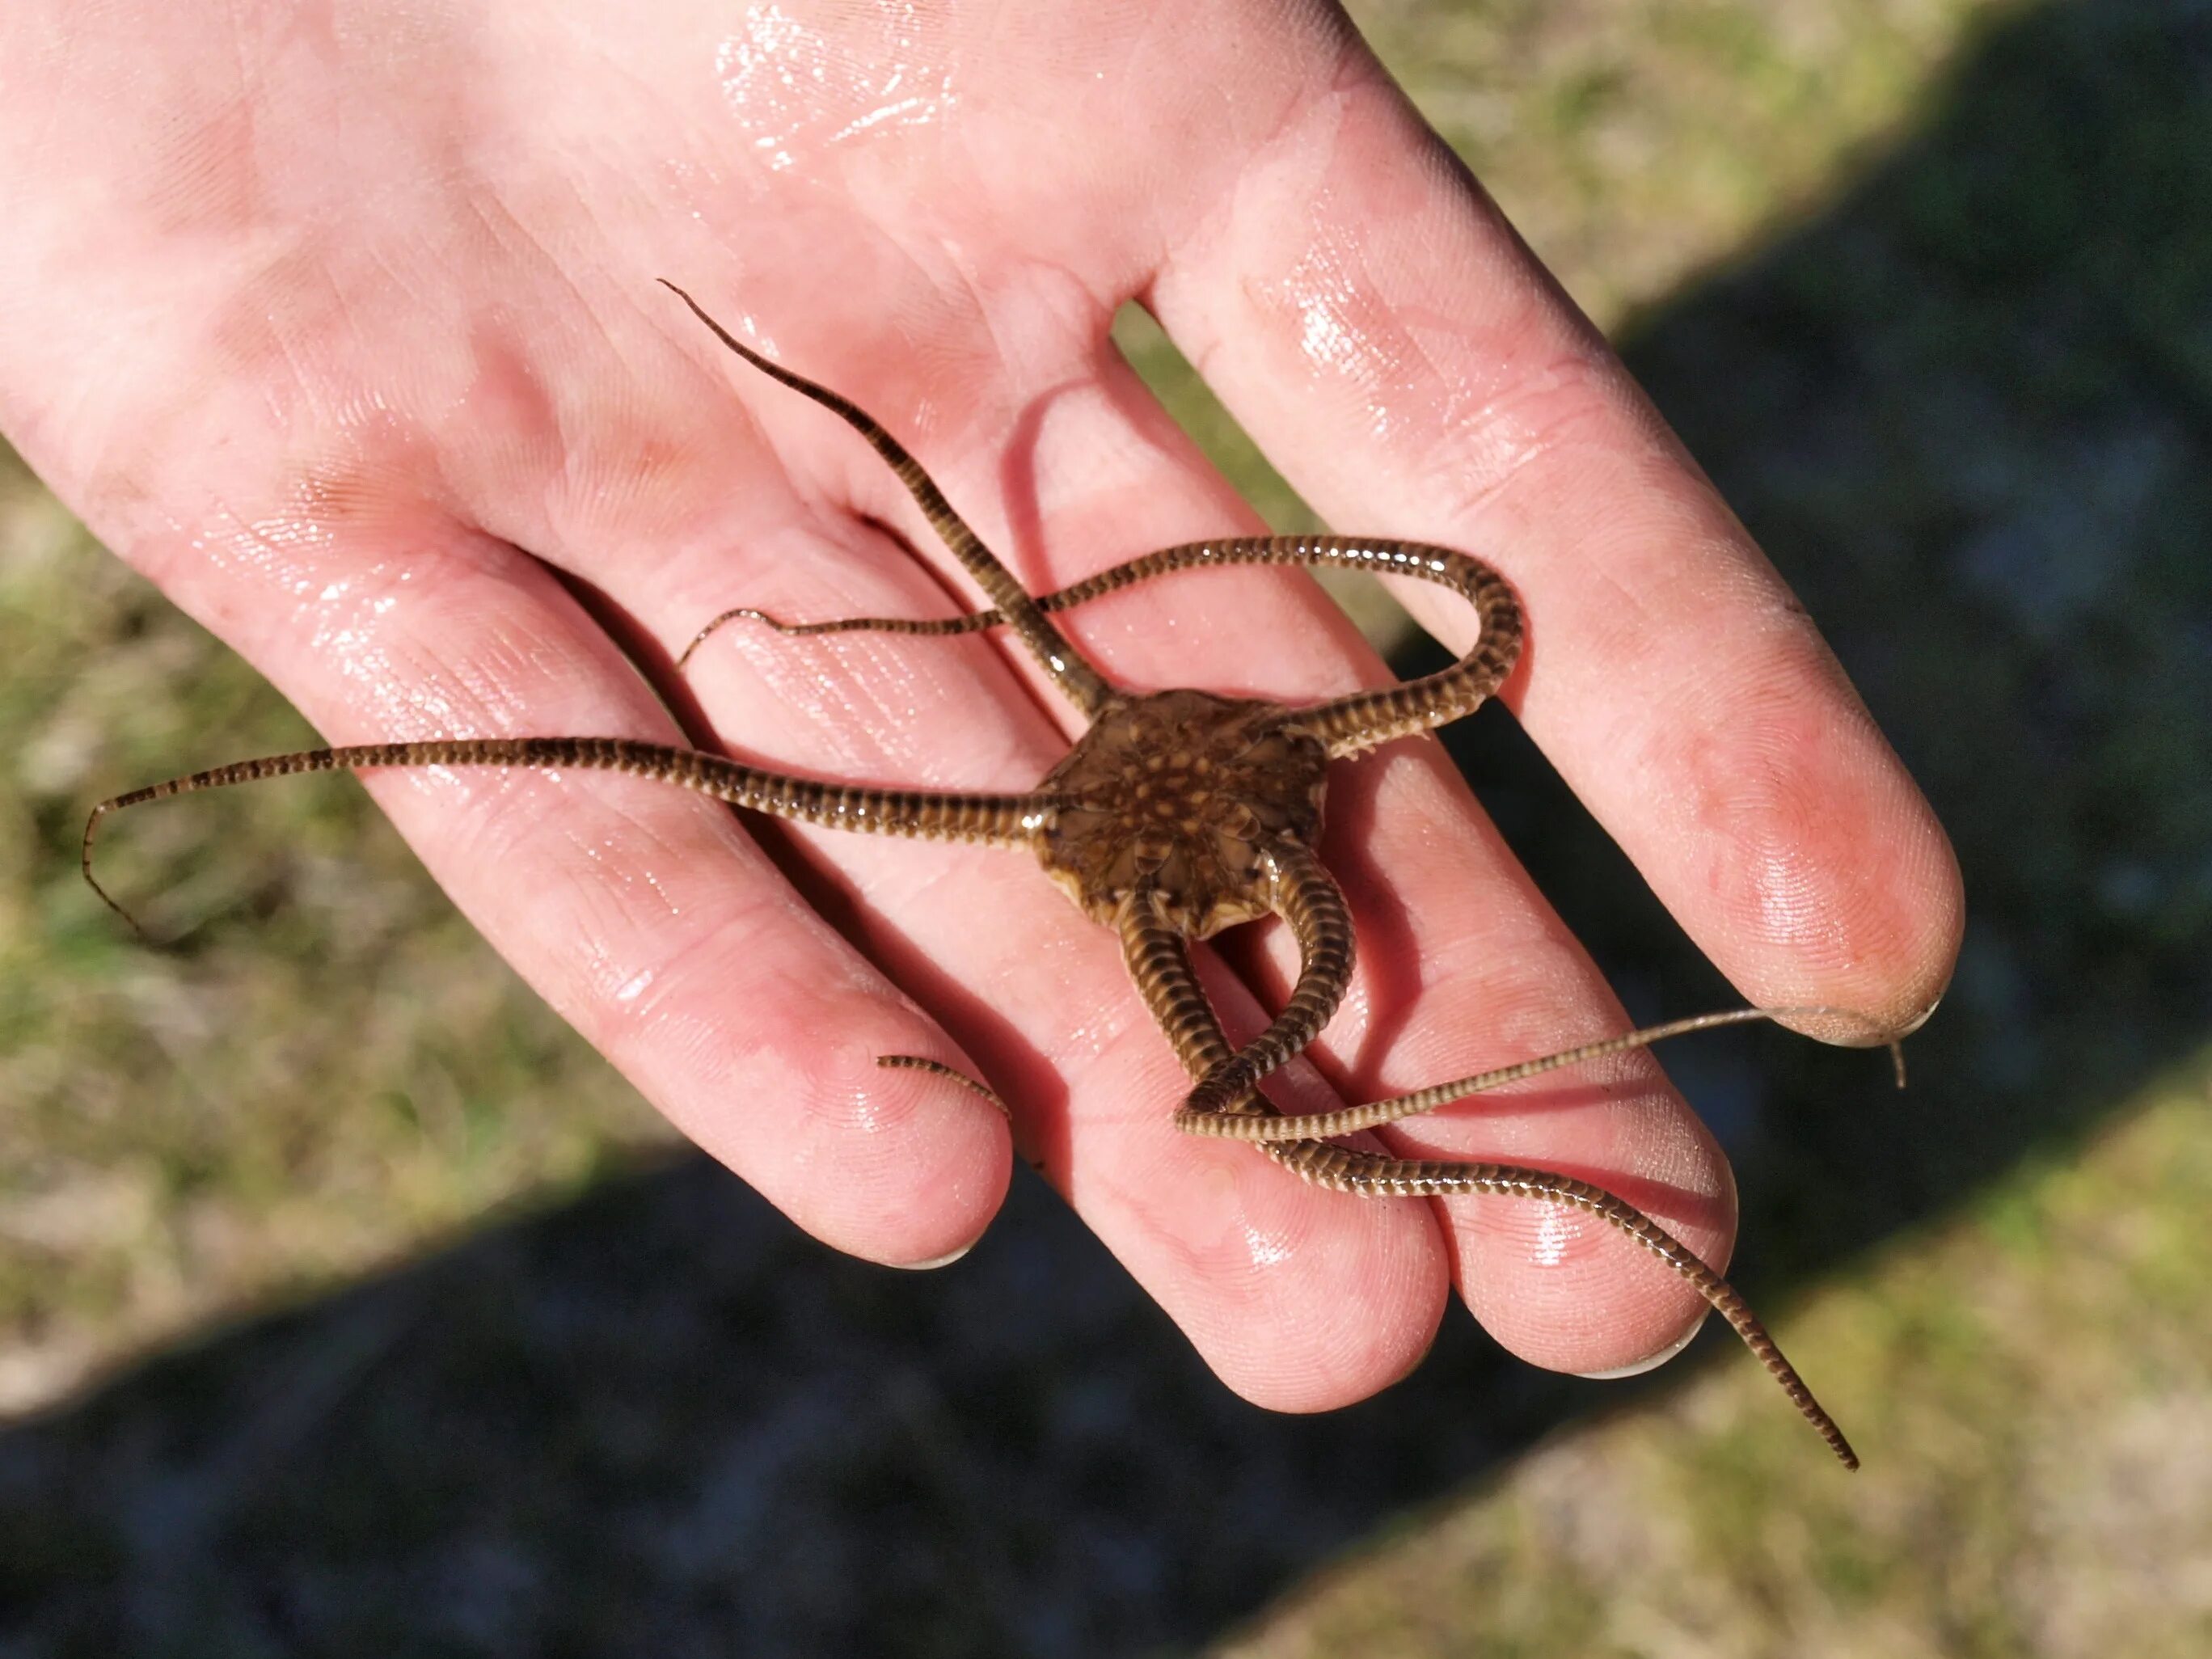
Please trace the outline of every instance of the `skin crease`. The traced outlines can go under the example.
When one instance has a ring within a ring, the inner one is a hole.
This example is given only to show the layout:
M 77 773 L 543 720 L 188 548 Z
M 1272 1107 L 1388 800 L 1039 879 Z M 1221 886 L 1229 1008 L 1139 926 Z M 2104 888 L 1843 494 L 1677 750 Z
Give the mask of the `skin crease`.
M 944 612 L 967 595 L 896 483 L 836 420 L 728 359 L 652 278 L 679 280 L 738 333 L 882 418 L 1036 592 L 1165 543 L 1257 527 L 1111 350 L 1106 329 L 1125 297 L 1149 304 L 1292 479 L 1340 526 L 1458 545 L 1500 568 L 1528 609 L 1532 647 L 1505 697 L 1691 932 L 1753 1001 L 1849 1005 L 1901 1025 L 1938 997 L 1956 953 L 1962 899 L 1948 845 L 1801 611 L 1607 353 L 1331 10 L 1315 3 L 571 5 L 228 5 L 26 0 L 0 18 L 0 428 L 100 536 L 269 674 L 331 740 L 568 732 L 681 739 L 609 628 L 657 679 L 701 622 L 737 602 L 794 617 Z M 1704 1310 L 1690 1290 L 1594 1218 L 1502 1198 L 1386 1203 L 1310 1189 L 1245 1147 L 1174 1132 L 1182 1073 L 1127 981 L 1116 946 L 1016 853 L 743 825 L 724 809 L 631 779 L 460 772 L 373 775 L 368 785 L 486 936 L 681 1128 L 827 1243 L 884 1262 L 934 1261 L 987 1228 L 1018 1151 L 1038 1162 L 1234 1389 L 1272 1407 L 1319 1410 L 1367 1395 L 1419 1361 L 1453 1287 L 1515 1352 L 1578 1372 L 1622 1368 L 1675 1344 Z M 1415 742 L 1336 769 L 1324 848 L 1360 929 L 1362 973 L 1322 1045 L 1268 1086 L 1292 1112 L 1410 1088 L 1623 1029 L 1606 984 L 1521 873 L 1433 742 Z M 691 665 L 700 741 L 811 775 L 940 787 L 1027 788 L 1064 753 L 1073 714 L 1002 641 L 783 638 L 733 627 Z M 1403 1151 L 1516 1160 L 1595 1181 L 1724 1266 L 1735 1215 L 1726 1164 L 1648 1056 L 1632 1056 L 1451 1108 L 1376 1137 Z M 1308 580 L 1250 570 L 1148 585 L 1073 614 L 1068 631 L 1119 684 L 1316 699 L 1385 672 Z M 1280 929 L 1200 960 L 1234 1038 L 1249 1036 L 1288 986 Z M 938 1079 L 873 1066 L 890 1052 L 931 1054 L 993 1080 L 1018 1121 Z M 1430 619 L 1455 648 L 1470 619 L 1446 606 Z M 215 733 L 179 769 L 234 757 Z

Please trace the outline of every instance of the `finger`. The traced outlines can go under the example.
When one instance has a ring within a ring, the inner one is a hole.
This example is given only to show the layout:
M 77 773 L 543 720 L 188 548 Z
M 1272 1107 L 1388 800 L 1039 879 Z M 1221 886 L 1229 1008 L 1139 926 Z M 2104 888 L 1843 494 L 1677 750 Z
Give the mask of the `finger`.
M 1525 724 L 1686 927 L 1754 1001 L 1850 1006 L 1899 1029 L 1918 1018 L 1948 980 L 1960 927 L 1960 879 L 1947 842 L 1804 614 L 1595 334 L 1364 52 L 1284 105 L 1289 115 L 1251 148 L 1232 185 L 1180 226 L 1150 296 L 1164 323 L 1294 483 L 1331 520 L 1460 546 L 1499 566 L 1518 587 L 1529 615 L 1530 659 L 1514 695 Z M 1465 639 L 1464 619 L 1425 593 L 1407 599 L 1453 643 Z
M 928 1262 L 971 1243 L 997 1209 L 1010 1164 L 1005 1123 L 983 1103 L 874 1066 L 879 1052 L 919 1052 L 962 1059 L 940 1030 L 804 904 L 725 809 L 639 780 L 459 769 L 370 775 L 368 786 L 461 907 L 535 987 L 683 1130 L 825 1242 L 879 1261 Z M 680 736 L 601 631 L 534 560 L 433 513 L 387 498 L 372 505 L 343 487 L 318 499 L 352 499 L 356 520 L 343 527 L 269 517 L 198 532 L 186 544 L 139 538 L 135 551 L 186 609 L 212 618 L 335 742 L 435 734 L 605 733 L 676 741 Z

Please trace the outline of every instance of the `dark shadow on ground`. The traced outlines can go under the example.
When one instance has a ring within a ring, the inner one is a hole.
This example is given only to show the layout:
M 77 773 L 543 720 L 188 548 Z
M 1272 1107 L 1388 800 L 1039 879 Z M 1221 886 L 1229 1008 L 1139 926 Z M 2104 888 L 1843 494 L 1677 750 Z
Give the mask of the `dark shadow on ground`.
M 1563 1418 L 1623 1396 L 1504 1362 L 1457 1319 L 1418 1376 L 1378 1401 L 1321 1420 L 1267 1416 L 1229 1398 L 1080 1228 L 1028 1180 L 969 1261 L 924 1277 L 863 1267 L 805 1242 L 722 1173 L 696 1161 L 615 1182 L 571 1209 L 501 1227 L 441 1258 L 158 1360 L 0 1441 L 0 1653 L 35 1654 L 1124 1653 L 1182 1648 L 1253 1607 L 1329 1552 L 1492 1465 Z M 1732 1143 L 1746 1194 L 1745 1282 L 1768 1297 L 1929 1215 L 2032 1152 L 2064 1146 L 2147 1073 L 2203 1042 L 2212 1015 L 2212 13 L 2201 4 L 2088 1 L 2038 12 L 1990 37 L 1916 134 L 1817 221 L 1638 324 L 1629 358 L 1820 619 L 1958 839 L 1975 916 L 1958 985 L 1913 1051 L 1917 1088 L 1891 1095 L 1878 1067 L 1776 1038 L 1678 1051 L 1674 1068 Z M 1728 1000 L 1504 720 L 1484 720 L 1462 752 L 1503 823 L 1643 1016 Z

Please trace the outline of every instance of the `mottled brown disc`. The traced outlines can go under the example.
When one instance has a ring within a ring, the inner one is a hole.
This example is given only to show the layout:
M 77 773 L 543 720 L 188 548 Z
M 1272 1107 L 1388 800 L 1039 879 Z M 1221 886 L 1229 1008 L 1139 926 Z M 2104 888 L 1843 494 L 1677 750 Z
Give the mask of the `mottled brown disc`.
M 1164 916 L 1188 938 L 1201 938 L 1270 913 L 1273 882 L 1265 866 L 1268 847 L 1283 839 L 1310 847 L 1319 836 L 1328 755 L 1321 741 L 1285 727 L 1281 706 L 1181 690 L 1109 702 L 1069 756 L 1038 787 L 1061 804 L 1039 848 L 1042 866 L 1089 915 L 1111 926 L 1128 895 L 1144 887 L 1158 894 Z

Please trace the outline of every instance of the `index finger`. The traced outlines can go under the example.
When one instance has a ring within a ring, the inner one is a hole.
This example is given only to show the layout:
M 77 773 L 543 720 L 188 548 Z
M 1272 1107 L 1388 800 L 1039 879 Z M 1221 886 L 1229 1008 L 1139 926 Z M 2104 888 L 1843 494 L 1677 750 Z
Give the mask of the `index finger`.
M 1948 979 L 1963 919 L 1959 872 L 1946 837 L 1802 608 L 1595 331 L 1371 58 L 1357 50 L 1349 63 L 1309 64 L 1317 79 L 1172 241 L 1147 298 L 1155 313 L 1284 472 L 1327 518 L 1470 550 L 1510 576 L 1528 611 L 1529 659 L 1506 694 L 1533 736 L 1698 944 L 1756 1002 L 1847 1006 L 1899 1030 L 1923 1018 Z M 1407 605 L 1455 647 L 1469 630 L 1461 608 L 1409 592 Z

